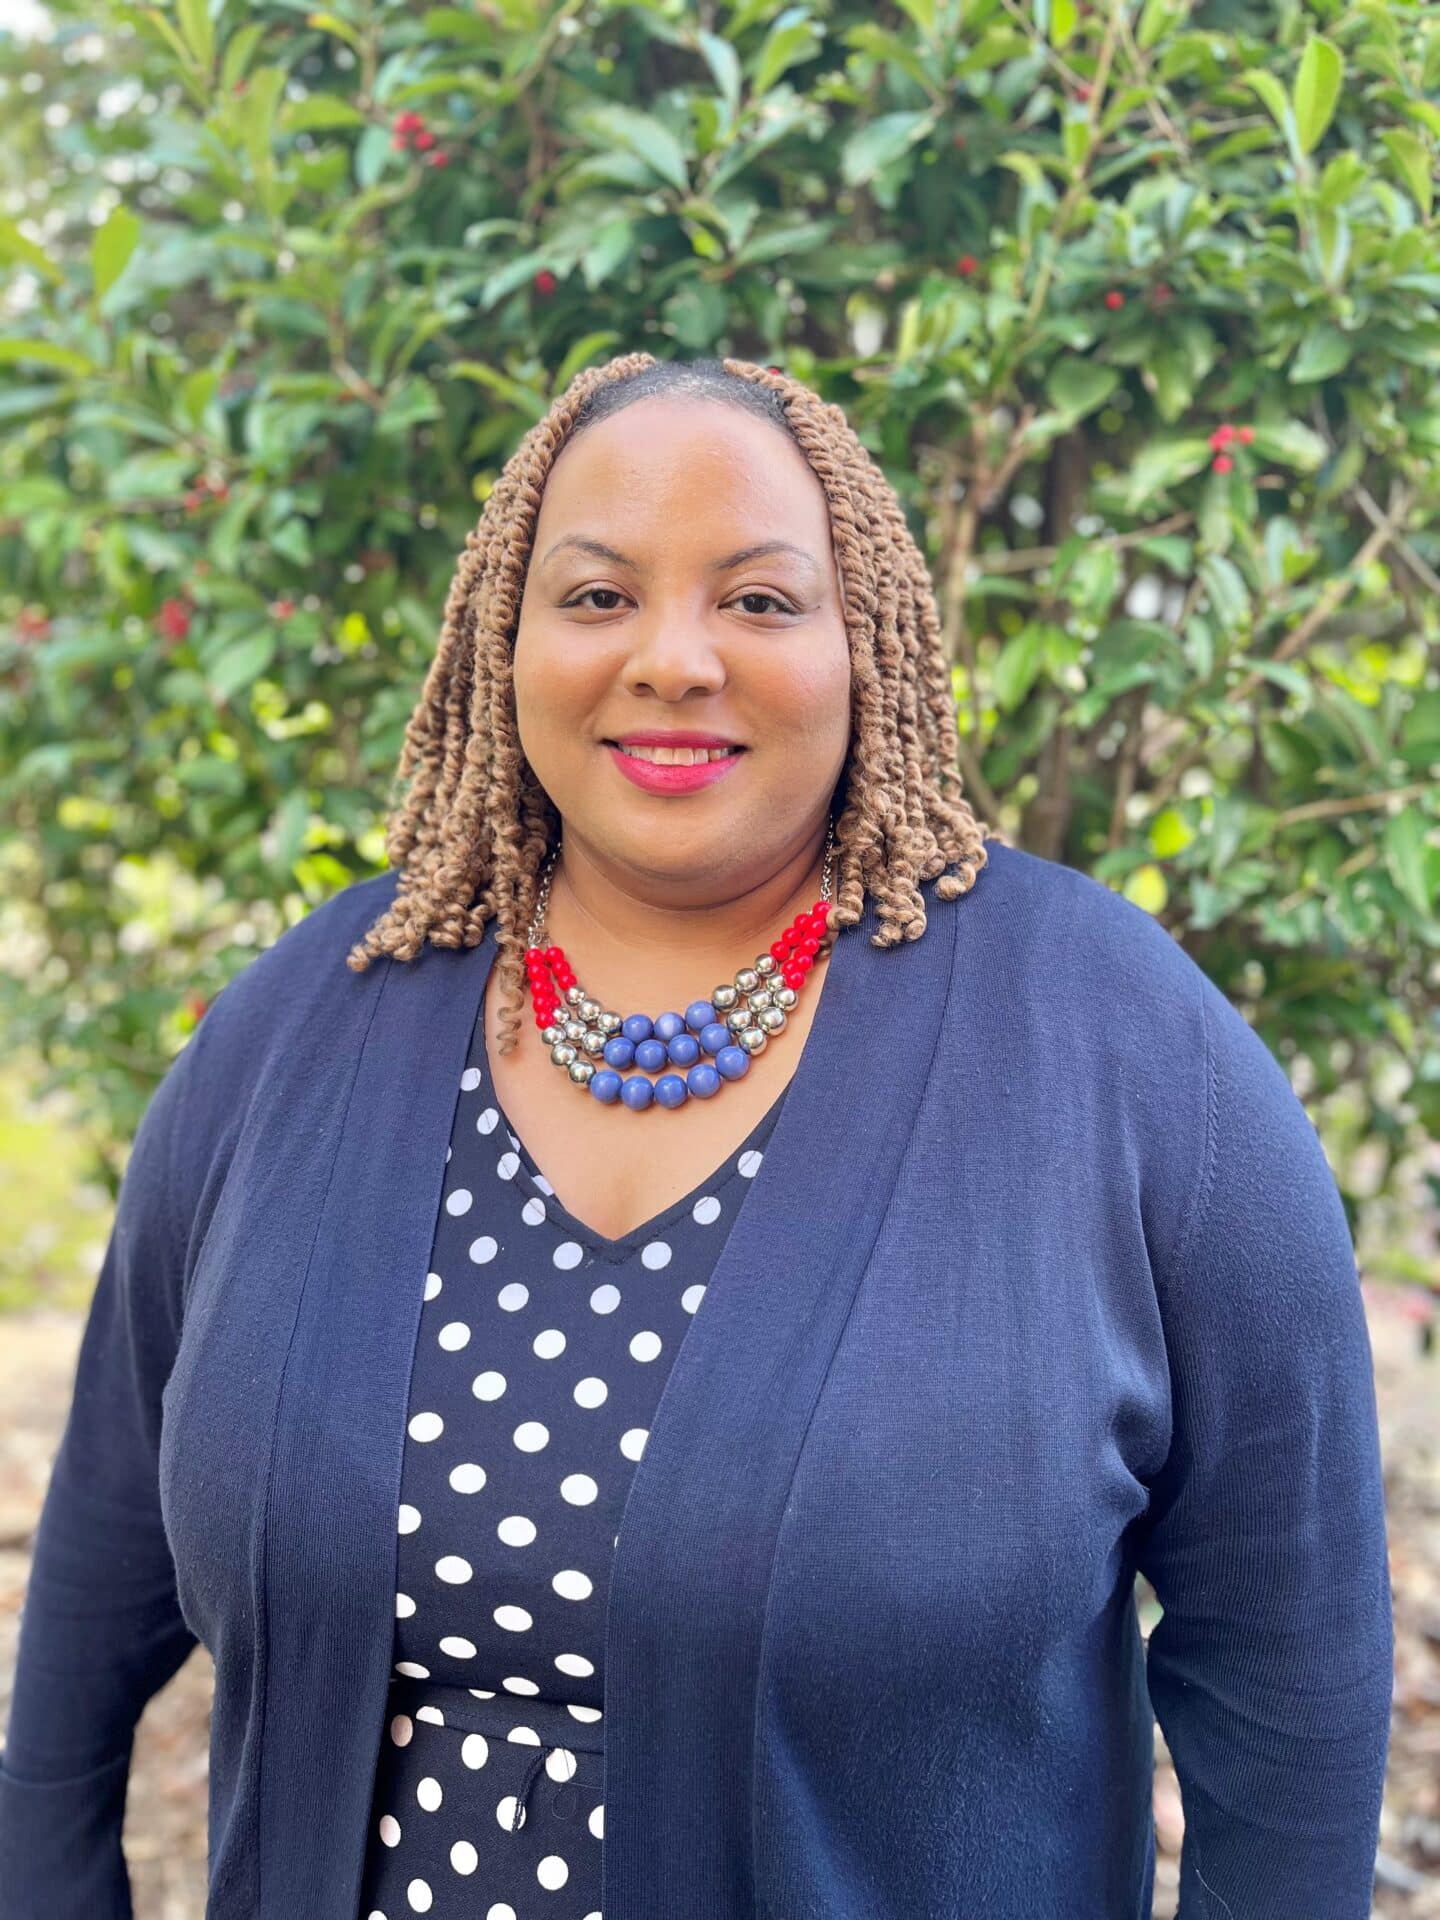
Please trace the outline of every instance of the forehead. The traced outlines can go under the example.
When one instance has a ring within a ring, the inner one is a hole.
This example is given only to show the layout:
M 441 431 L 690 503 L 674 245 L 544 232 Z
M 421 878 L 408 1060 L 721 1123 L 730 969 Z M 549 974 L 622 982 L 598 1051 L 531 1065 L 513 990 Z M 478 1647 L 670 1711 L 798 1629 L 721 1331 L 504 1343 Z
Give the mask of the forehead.
M 584 521 L 586 531 L 639 538 L 643 531 L 671 539 L 683 531 L 723 538 L 781 536 L 808 545 L 822 558 L 832 537 L 824 490 L 798 447 L 781 427 L 740 407 L 691 396 L 642 399 L 588 427 L 562 449 L 545 484 L 536 539 L 551 540 Z

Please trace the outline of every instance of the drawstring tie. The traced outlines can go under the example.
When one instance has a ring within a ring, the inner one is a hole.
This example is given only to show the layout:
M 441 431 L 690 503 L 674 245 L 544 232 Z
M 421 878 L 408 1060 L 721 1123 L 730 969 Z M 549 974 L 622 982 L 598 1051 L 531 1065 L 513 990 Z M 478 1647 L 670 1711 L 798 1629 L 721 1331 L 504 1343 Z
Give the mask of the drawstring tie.
M 528 1768 L 516 1797 L 510 1828 L 512 1832 L 518 1830 L 531 1784 L 545 1762 L 547 1749 L 540 1747 L 536 1752 Z

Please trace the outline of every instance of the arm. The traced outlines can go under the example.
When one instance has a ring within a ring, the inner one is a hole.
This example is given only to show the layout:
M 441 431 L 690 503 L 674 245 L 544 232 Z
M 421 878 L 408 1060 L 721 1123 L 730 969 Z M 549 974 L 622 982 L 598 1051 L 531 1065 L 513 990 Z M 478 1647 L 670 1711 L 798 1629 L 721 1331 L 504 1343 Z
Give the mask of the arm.
M 1230 1002 L 1202 975 L 1209 1116 L 1205 1160 L 1175 1254 L 1155 1274 L 1172 1380 L 1171 1454 L 1154 1483 L 1137 1561 L 1165 1610 L 1148 1646 L 1149 1691 L 1177 1769 L 1187 1823 L 1181 1863 L 1181 1920 L 1368 1920 L 1389 1727 L 1393 1645 L 1379 1447 L 1369 1341 L 1345 1212 L 1318 1137 L 1279 1064 Z
M 0 1772 L 0 1911 L 10 1920 L 128 1920 L 133 1909 L 121 1840 L 132 1736 L 144 1705 L 177 1671 L 196 1642 L 181 1616 L 159 1504 L 157 1456 L 163 1391 L 179 1339 L 186 1231 L 176 1173 L 176 1131 L 185 1127 L 185 1088 L 192 1070 L 193 1042 L 167 1072 L 136 1132 L 79 1353 L 72 1403 L 42 1509 L 20 1629 L 14 1694 Z

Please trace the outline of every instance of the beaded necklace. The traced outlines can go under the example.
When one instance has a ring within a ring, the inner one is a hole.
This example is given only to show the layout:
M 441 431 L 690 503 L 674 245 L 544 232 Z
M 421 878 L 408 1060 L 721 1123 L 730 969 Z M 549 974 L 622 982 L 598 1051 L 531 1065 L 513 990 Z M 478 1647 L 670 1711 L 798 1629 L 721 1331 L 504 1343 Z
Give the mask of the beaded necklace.
M 636 1112 L 655 1104 L 674 1111 L 691 1098 L 712 1098 L 726 1082 L 741 1079 L 772 1036 L 783 1031 L 825 937 L 830 898 L 834 829 L 832 818 L 827 830 L 820 896 L 808 913 L 803 911 L 753 963 L 679 1013 L 621 1015 L 602 1006 L 579 985 L 561 946 L 543 944 L 550 883 L 562 843 L 558 839 L 543 872 L 524 958 L 536 1025 L 553 1064 L 565 1070 L 570 1081 L 606 1105 L 618 1102 Z M 653 1083 L 646 1075 L 666 1066 L 685 1070 L 663 1072 Z M 644 1072 L 624 1072 L 633 1065 Z

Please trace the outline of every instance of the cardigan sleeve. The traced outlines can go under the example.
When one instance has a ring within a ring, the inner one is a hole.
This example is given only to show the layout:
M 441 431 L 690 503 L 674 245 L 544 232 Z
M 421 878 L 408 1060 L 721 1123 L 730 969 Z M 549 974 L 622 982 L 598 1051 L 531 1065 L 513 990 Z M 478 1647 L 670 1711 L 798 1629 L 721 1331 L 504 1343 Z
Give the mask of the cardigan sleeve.
M 1164 1609 L 1147 1647 L 1149 1693 L 1177 1770 L 1185 1816 L 1180 1905 L 1181 1920 L 1369 1920 L 1393 1681 L 1393 1641 L 1379 1443 L 1369 1340 L 1347 1218 L 1319 1138 L 1281 1066 L 1234 1006 L 1201 974 L 1206 1041 L 1206 1154 L 1175 1253 L 1155 1273 L 1171 1381 L 1171 1451 L 1153 1486 L 1137 1561 Z
M 0 1913 L 12 1920 L 131 1920 L 131 1895 L 121 1841 L 132 1740 L 143 1706 L 178 1670 L 197 1641 L 182 1617 L 157 1491 L 161 1398 L 179 1340 L 187 1227 L 176 1153 L 177 1130 L 185 1128 L 185 1085 L 193 1071 L 193 1037 L 154 1093 L 135 1135 L 79 1351 L 72 1401 L 42 1507 L 21 1621 L 14 1691 L 0 1773 Z

